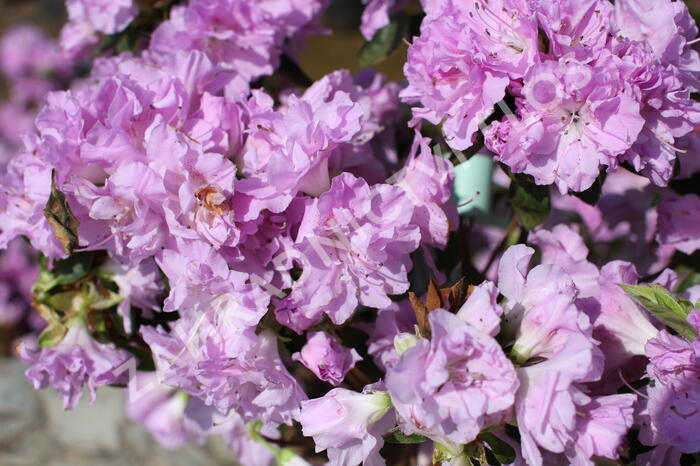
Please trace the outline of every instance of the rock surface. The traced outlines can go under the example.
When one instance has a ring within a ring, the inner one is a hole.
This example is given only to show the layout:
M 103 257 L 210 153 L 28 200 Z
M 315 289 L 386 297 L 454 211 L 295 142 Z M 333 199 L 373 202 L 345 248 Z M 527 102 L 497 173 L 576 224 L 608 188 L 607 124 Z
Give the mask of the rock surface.
M 98 389 L 98 398 L 93 406 L 84 398 L 75 411 L 64 411 L 60 399 L 52 389 L 35 391 L 23 375 L 24 367 L 21 363 L 9 358 L 0 358 L 0 466 L 198 466 L 237 465 L 231 456 L 222 455 L 222 447 L 216 438 L 203 447 L 188 446 L 175 450 L 168 450 L 159 446 L 143 428 L 129 421 L 125 416 L 123 392 L 117 389 L 104 388 Z

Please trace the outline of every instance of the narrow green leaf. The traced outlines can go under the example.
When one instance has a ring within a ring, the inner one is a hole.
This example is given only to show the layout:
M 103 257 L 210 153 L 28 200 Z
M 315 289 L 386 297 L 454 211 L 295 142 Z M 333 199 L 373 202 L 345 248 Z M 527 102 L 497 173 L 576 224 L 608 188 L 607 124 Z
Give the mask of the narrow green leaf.
M 44 256 L 42 255 L 39 260 L 40 268 L 39 277 L 33 286 L 32 291 L 34 298 L 40 301 L 44 298 L 49 291 L 56 286 L 56 280 L 52 273 L 48 269 L 48 265 L 41 260 Z
M 422 443 L 428 439 L 424 435 L 418 434 L 407 435 L 402 432 L 398 427 L 396 427 L 383 436 L 387 443 L 400 444 L 417 444 Z
M 619 286 L 630 296 L 638 302 L 663 323 L 673 329 L 680 335 L 691 341 L 697 337 L 697 332 L 693 327 L 686 319 L 693 306 L 687 299 L 678 299 L 667 290 L 661 286 L 653 284 L 649 286 L 620 284 Z
M 677 287 L 675 291 L 680 293 L 685 291 L 689 288 L 696 285 L 700 285 L 700 273 L 694 272 L 690 272 L 685 276 L 681 282 Z
M 360 67 L 366 67 L 376 65 L 385 60 L 399 45 L 407 26 L 407 22 L 404 15 L 399 14 L 391 20 L 389 24 L 377 31 L 371 40 L 364 43 L 359 52 L 357 60 Z
M 526 176 L 515 175 L 512 180 L 509 191 L 509 202 L 524 229 L 530 230 L 541 224 L 547 219 L 550 209 L 550 196 L 548 187 L 538 185 L 531 181 Z
M 478 436 L 488 444 L 490 450 L 500 464 L 510 464 L 514 462 L 516 458 L 515 450 L 507 443 L 491 433 L 483 433 Z

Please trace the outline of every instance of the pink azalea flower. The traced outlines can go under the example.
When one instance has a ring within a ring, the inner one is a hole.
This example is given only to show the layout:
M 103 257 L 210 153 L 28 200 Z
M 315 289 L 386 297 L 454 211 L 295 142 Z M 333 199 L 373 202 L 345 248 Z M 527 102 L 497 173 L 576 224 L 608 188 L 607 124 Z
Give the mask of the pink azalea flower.
M 404 167 L 399 173 L 396 184 L 405 190 L 407 195 L 415 206 L 412 221 L 420 227 L 423 243 L 430 244 L 441 248 L 445 246 L 450 232 L 458 222 L 456 208 L 450 199 L 453 180 L 452 164 L 447 160 L 434 155 L 430 150 L 427 139 L 416 133 L 410 156 Z
M 82 396 L 83 388 L 87 387 L 92 403 L 96 398 L 96 389 L 102 386 L 126 382 L 130 368 L 135 368 L 135 363 L 129 353 L 111 344 L 98 343 L 89 334 L 86 325 L 78 320 L 72 323 L 63 339 L 53 347 L 31 348 L 23 344 L 19 351 L 20 357 L 31 365 L 25 373 L 36 389 L 42 389 L 52 385 L 63 398 L 64 409 L 74 409 Z
M 577 428 L 578 432 L 574 447 L 566 453 L 574 465 L 594 465 L 592 457 L 601 457 L 614 460 L 619 458 L 621 445 L 626 434 L 633 424 L 634 412 L 633 406 L 637 396 L 629 394 L 606 396 L 595 398 L 578 412 Z
M 640 440 L 647 445 L 669 446 L 678 451 L 685 453 L 697 452 L 700 447 L 700 436 L 694 427 L 700 420 L 700 382 L 700 355 L 697 350 L 697 341 L 690 342 L 661 330 L 656 338 L 649 340 L 646 347 L 646 352 L 650 362 L 647 368 L 647 376 L 654 380 L 646 389 L 648 399 L 640 415 L 641 421 Z M 700 311 L 693 310 L 688 320 L 697 327 Z
M 395 423 L 389 396 L 384 392 L 376 391 L 366 388 L 363 394 L 340 388 L 335 388 L 320 398 L 302 402 L 301 412 L 296 419 L 301 423 L 304 435 L 314 438 L 317 452 L 327 450 L 331 466 L 356 466 L 360 464 L 371 466 L 378 466 L 386 464 L 378 454 L 384 442 L 382 437 Z
M 499 131 L 500 136 L 506 138 L 498 153 L 499 159 L 515 171 L 532 175 L 538 184 L 556 184 L 561 193 L 565 193 L 569 190 L 582 191 L 590 187 L 599 174 L 601 166 L 617 167 L 617 157 L 629 149 L 635 141 L 644 124 L 639 105 L 631 89 L 626 89 L 622 81 L 602 81 L 604 76 L 616 75 L 616 71 L 607 66 L 595 67 L 561 59 L 559 62 L 550 61 L 533 66 L 526 75 L 524 81 L 522 108 L 518 119 L 511 118 L 507 120 L 510 127 L 507 133 Z
M 339 325 L 349 318 L 358 304 L 380 308 L 390 306 L 389 294 L 402 294 L 408 289 L 407 273 L 411 266 L 409 254 L 419 246 L 420 234 L 416 225 L 411 224 L 413 206 L 403 190 L 397 187 L 382 184 L 369 187 L 365 181 L 345 173 L 334 179 L 330 190 L 308 204 L 297 235 L 297 257 L 303 270 L 301 277 L 293 286 L 290 294 L 276 306 L 276 315 L 279 321 L 299 332 L 321 319 L 323 312 Z
M 437 309 L 428 314 L 433 335 L 430 341 L 422 339 L 402 354 L 399 362 L 387 370 L 386 385 L 395 407 L 402 421 L 401 428 L 406 433 L 421 433 L 440 443 L 451 444 L 465 444 L 471 442 L 482 429 L 505 422 L 510 418 L 514 397 L 519 385 L 513 365 L 493 338 L 444 310 Z
M 408 103 L 421 103 L 422 107 L 413 107 L 414 124 L 420 117 L 436 125 L 442 123 L 442 128 L 449 145 L 461 151 L 473 145 L 473 137 L 481 122 L 492 113 L 494 105 L 505 97 L 505 90 L 509 80 L 504 73 L 486 68 L 473 57 L 470 38 L 462 32 L 467 27 L 463 22 L 463 16 L 454 12 L 427 17 L 423 22 L 421 36 L 415 38 L 408 52 L 408 60 L 404 69 L 409 85 L 401 94 L 403 100 Z
M 300 352 L 292 355 L 292 359 L 299 361 L 315 374 L 320 379 L 335 385 L 341 383 L 348 371 L 354 367 L 355 363 L 363 359 L 355 349 L 348 349 L 332 337 L 323 332 L 314 332 L 309 333 L 307 342 Z
M 556 264 L 563 268 L 572 279 L 579 291 L 578 297 L 585 298 L 597 294 L 599 272 L 596 266 L 587 260 L 589 251 L 580 235 L 567 225 L 559 224 L 549 230 L 541 228 L 528 237 L 529 242 L 539 247 L 542 251 L 542 264 Z

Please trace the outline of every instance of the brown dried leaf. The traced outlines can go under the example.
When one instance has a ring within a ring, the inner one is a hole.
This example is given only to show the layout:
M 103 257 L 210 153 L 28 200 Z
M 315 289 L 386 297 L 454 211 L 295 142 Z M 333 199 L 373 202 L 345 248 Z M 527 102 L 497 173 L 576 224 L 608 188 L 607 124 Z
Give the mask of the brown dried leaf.
M 466 300 L 467 292 L 467 285 L 463 277 L 450 287 L 441 289 L 441 294 L 444 296 L 443 301 L 450 312 L 454 312 L 458 311 Z
M 428 312 L 438 308 L 443 308 L 444 304 L 440 291 L 434 279 L 431 278 L 428 284 L 428 289 L 426 295 L 426 300 L 425 304 Z
M 409 301 L 414 311 L 418 325 L 420 331 L 423 336 L 430 337 L 431 331 L 427 315 L 428 315 L 428 310 L 427 308 L 420 298 L 419 298 L 412 292 L 408 292 Z
M 55 180 L 55 169 L 52 173 L 52 180 L 51 193 L 43 212 L 47 220 L 59 241 L 63 247 L 65 252 L 69 254 L 79 247 L 78 241 L 78 230 L 80 223 L 74 215 L 67 202 L 65 195 L 56 187 Z
M 441 288 L 439 291 L 441 299 L 441 300 L 445 305 L 449 304 L 453 302 L 451 288 Z
M 467 288 L 466 294 L 465 297 L 465 301 L 469 298 L 475 289 L 477 287 L 474 285 L 469 285 Z
M 409 301 L 415 313 L 420 333 L 425 337 L 430 338 L 431 334 L 431 330 L 428 318 L 428 314 L 435 309 L 440 308 L 445 309 L 453 313 L 457 312 L 472 293 L 475 287 L 467 284 L 463 277 L 450 287 L 440 288 L 432 277 L 428 284 L 428 288 L 425 299 L 425 303 L 412 292 L 408 292 Z

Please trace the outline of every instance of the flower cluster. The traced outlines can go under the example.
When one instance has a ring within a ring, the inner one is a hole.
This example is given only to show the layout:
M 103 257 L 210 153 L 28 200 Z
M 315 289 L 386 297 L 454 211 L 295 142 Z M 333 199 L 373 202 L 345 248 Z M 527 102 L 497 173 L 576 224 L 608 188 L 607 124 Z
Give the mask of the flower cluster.
M 424 17 L 410 1 L 364 0 L 362 61 L 378 61 L 420 22 L 420 34 L 409 43 L 405 83 L 393 82 L 374 69 L 332 71 L 314 81 L 306 77 L 299 56 L 308 35 L 322 31 L 327 0 L 234 0 L 144 1 L 68 0 L 69 21 L 60 35 L 63 52 L 82 59 L 90 70 L 75 78 L 56 48 L 33 29 L 16 29 L 0 45 L 0 58 L 12 90 L 7 112 L 0 111 L 0 143 L 7 160 L 0 177 L 0 330 L 9 323 L 42 333 L 21 339 L 15 351 L 28 365 L 26 376 L 36 389 L 54 387 L 69 410 L 107 385 L 125 387 L 127 414 L 169 449 L 221 434 L 240 463 L 254 465 L 464 464 L 593 465 L 600 461 L 677 464 L 700 451 L 698 431 L 700 392 L 700 278 L 696 252 L 700 247 L 699 138 L 691 131 L 700 121 L 700 107 L 690 95 L 700 89 L 700 56 L 692 49 L 697 29 L 683 3 L 669 0 L 475 0 L 423 0 Z M 460 198 L 471 182 L 475 198 Z M 455 167 L 486 147 L 494 156 L 480 154 Z
M 617 261 L 599 269 L 586 260 L 587 250 L 578 246 L 582 240 L 572 230 L 538 230 L 537 235 L 543 251 L 543 263 L 529 270 L 528 264 L 535 251 L 524 245 L 513 246 L 504 253 L 499 266 L 498 283 L 484 282 L 475 288 L 456 314 L 439 308 L 429 312 L 430 338 L 394 327 L 394 348 L 385 347 L 382 351 L 395 352 L 395 359 L 387 366 L 384 392 L 372 387 L 374 394 L 388 394 L 399 429 L 406 435 L 421 435 L 440 445 L 453 462 L 467 454 L 463 446 L 478 440 L 480 432 L 509 423 L 518 425 L 522 459 L 528 464 L 592 464 L 592 457 L 619 458 L 626 432 L 635 424 L 634 408 L 668 395 L 656 395 L 652 389 L 641 399 L 634 393 L 617 393 L 628 383 L 625 377 L 643 377 L 643 372 L 618 377 L 618 372 L 646 354 L 651 360 L 647 377 L 657 379 L 652 349 L 658 339 L 667 338 L 675 345 L 660 348 L 658 358 L 669 361 L 665 374 L 678 374 L 678 367 L 694 367 L 692 343 L 655 328 L 644 311 L 616 285 L 638 283 L 633 264 Z M 335 390 L 319 400 L 303 403 L 300 420 L 305 432 L 318 437 L 316 444 L 336 448 L 343 444 L 344 455 L 353 456 L 361 453 L 373 465 L 375 452 L 366 448 L 368 434 L 381 444 L 382 438 L 372 432 L 378 419 L 387 411 L 372 411 L 375 402 Z M 683 425 L 668 418 L 669 409 L 646 410 L 641 426 L 667 422 L 666 430 L 685 432 Z M 670 434 L 664 437 L 640 437 L 645 444 L 686 452 L 698 450 L 696 445 L 686 446 Z M 347 426 L 356 424 L 355 413 L 368 412 L 355 434 L 356 444 L 324 441 L 330 430 L 339 436 L 347 436 Z M 336 425 L 337 417 L 328 420 L 314 413 L 322 403 L 341 402 L 345 423 Z M 358 464 L 334 459 L 338 455 L 329 449 L 329 456 L 334 464 Z M 681 346 L 689 361 L 678 359 Z M 558 244 L 544 241 L 558 236 Z M 507 352 L 499 341 L 509 341 Z M 559 265 L 548 264 L 553 257 Z M 694 379 L 690 371 L 685 379 Z
M 405 72 L 410 85 L 401 93 L 404 101 L 421 105 L 413 109 L 414 117 L 441 125 L 448 144 L 459 151 L 472 147 L 480 130 L 489 149 L 514 172 L 530 174 L 538 184 L 555 184 L 562 193 L 589 189 L 603 169 L 613 170 L 625 162 L 658 185 L 666 185 L 672 175 L 677 150 L 676 142 L 700 123 L 700 107 L 689 95 L 698 90 L 697 73 L 700 69 L 700 58 L 690 45 L 698 31 L 683 2 L 625 0 L 612 3 L 607 0 L 568 0 L 553 2 L 522 0 L 469 1 L 444 0 L 425 2 L 427 16 L 409 50 Z M 506 104 L 514 100 L 514 110 Z

